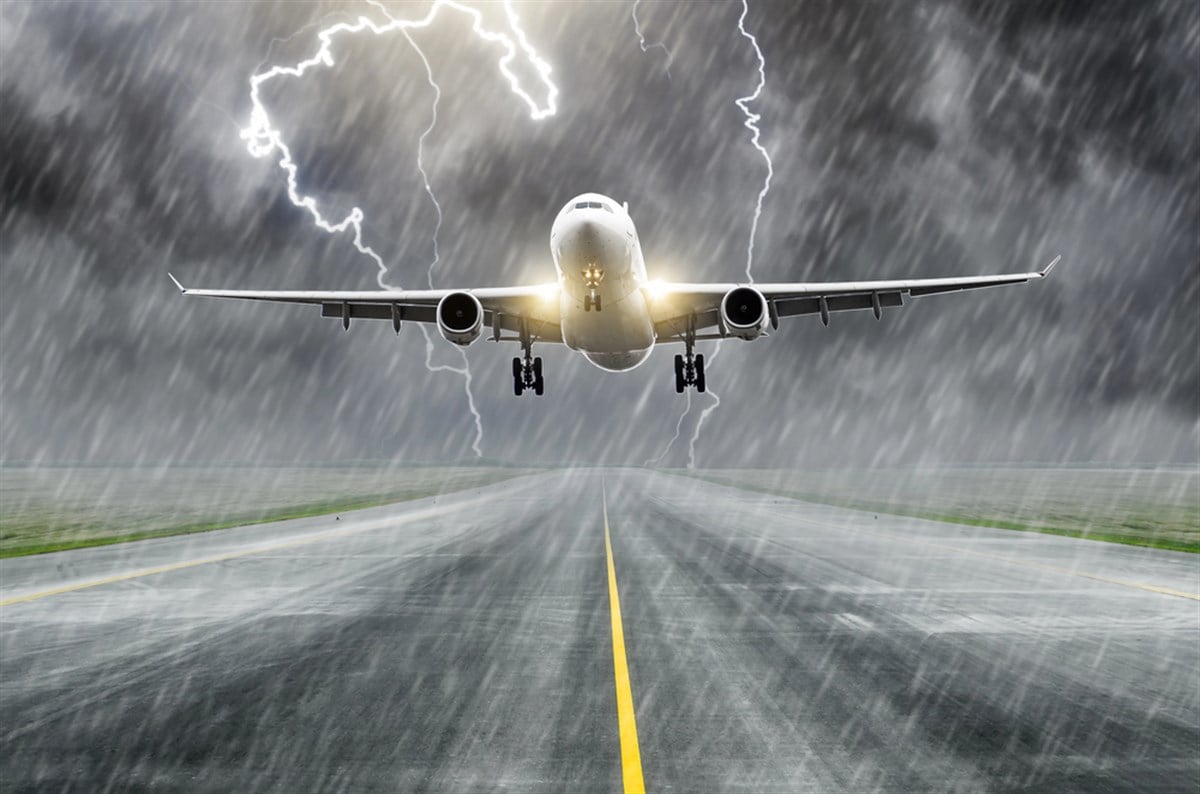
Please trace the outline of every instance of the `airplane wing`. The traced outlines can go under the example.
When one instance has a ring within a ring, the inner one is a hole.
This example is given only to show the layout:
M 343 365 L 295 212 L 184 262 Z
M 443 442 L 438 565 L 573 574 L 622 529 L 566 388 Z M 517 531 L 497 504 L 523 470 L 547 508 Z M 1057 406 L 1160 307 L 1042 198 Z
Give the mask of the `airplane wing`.
M 403 322 L 436 324 L 436 310 L 440 300 L 451 293 L 464 292 L 473 295 L 484 308 L 483 327 L 491 330 L 491 338 L 500 341 L 520 341 L 520 336 L 504 336 L 501 331 L 527 332 L 533 342 L 562 342 L 557 284 L 535 286 L 452 290 L 294 291 L 220 290 L 185 288 L 174 276 L 169 276 L 183 295 L 189 296 L 316 305 L 321 307 L 321 316 L 340 319 L 347 329 L 352 319 L 390 320 L 397 333 Z
M 771 328 L 777 328 L 779 318 L 818 313 L 826 326 L 831 312 L 872 309 L 878 320 L 884 308 L 903 306 L 905 295 L 911 297 L 1022 283 L 1046 277 L 1061 258 L 1057 257 L 1040 271 L 989 276 L 847 282 L 720 284 L 661 283 L 653 285 L 647 290 L 658 341 L 684 341 L 690 332 L 697 339 L 718 339 L 730 335 L 722 327 L 720 303 L 730 291 L 740 287 L 752 287 L 766 299 Z

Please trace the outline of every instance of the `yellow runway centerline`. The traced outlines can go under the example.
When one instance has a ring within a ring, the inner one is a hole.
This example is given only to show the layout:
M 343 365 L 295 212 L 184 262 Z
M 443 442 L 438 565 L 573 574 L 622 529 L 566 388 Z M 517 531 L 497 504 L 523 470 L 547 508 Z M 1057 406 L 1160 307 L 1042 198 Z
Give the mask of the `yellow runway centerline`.
M 610 608 L 616 696 L 622 767 L 623 786 L 625 794 L 643 794 L 645 790 L 642 772 L 635 713 L 626 656 L 622 619 L 610 535 L 605 491 L 602 496 Z

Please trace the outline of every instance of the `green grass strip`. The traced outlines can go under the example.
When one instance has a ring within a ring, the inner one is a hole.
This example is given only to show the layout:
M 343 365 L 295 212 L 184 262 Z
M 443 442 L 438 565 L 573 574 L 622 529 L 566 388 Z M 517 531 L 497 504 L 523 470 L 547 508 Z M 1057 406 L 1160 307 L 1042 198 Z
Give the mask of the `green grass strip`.
M 1200 553 L 1200 542 L 1132 535 L 1090 532 L 1083 530 L 1032 525 L 996 519 L 987 519 L 960 515 L 931 513 L 913 510 L 898 509 L 873 503 L 831 499 L 801 492 L 793 492 L 740 482 L 725 478 L 696 473 L 683 473 L 690 477 L 745 490 L 797 499 L 829 506 L 840 507 L 862 511 L 987 528 L 1039 533 L 1128 545 L 1191 553 Z
M 430 490 L 359 498 L 350 500 L 320 502 L 219 521 L 194 523 L 129 533 L 102 535 L 5 548 L 0 548 L 0 559 L 61 551 L 110 545 L 141 540 L 168 537 L 324 515 L 393 504 L 450 493 L 454 490 Z M 477 483 L 463 485 L 462 490 L 481 486 Z

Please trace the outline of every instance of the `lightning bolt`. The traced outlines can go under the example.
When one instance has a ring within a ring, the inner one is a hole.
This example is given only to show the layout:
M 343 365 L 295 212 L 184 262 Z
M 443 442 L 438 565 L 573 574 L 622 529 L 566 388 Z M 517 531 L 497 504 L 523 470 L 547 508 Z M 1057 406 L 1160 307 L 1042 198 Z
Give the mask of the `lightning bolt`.
M 664 53 L 666 57 L 665 69 L 668 80 L 671 81 L 670 65 L 672 61 L 672 54 L 663 42 L 657 42 L 647 45 L 645 37 L 642 32 L 637 14 L 637 8 L 642 0 L 635 0 L 632 7 L 631 13 L 634 26 L 635 32 L 639 40 L 639 44 L 642 52 L 646 53 L 651 49 L 661 49 Z
M 396 288 L 385 280 L 388 269 L 380 255 L 363 241 L 364 212 L 356 205 L 339 221 L 326 220 L 315 197 L 301 194 L 298 185 L 298 168 L 280 131 L 273 126 L 261 98 L 261 86 L 278 77 L 302 78 L 311 68 L 334 66 L 333 39 L 343 34 L 353 35 L 367 31 L 376 36 L 399 31 L 419 55 L 425 67 L 427 79 L 434 92 L 431 123 L 419 138 L 417 164 L 426 193 L 435 207 L 438 219 L 433 234 L 434 257 L 427 269 L 428 284 L 433 287 L 433 273 L 440 259 L 436 242 L 444 218 L 423 163 L 424 142 L 436 125 L 438 104 L 441 94 L 427 57 L 409 34 L 409 30 L 430 27 L 444 7 L 470 16 L 475 36 L 488 43 L 498 44 L 505 50 L 497 65 L 513 93 L 528 107 L 532 119 L 537 121 L 556 114 L 558 89 L 550 79 L 551 67 L 532 47 L 509 0 L 503 4 L 511 35 L 485 29 L 482 12 L 452 0 L 435 0 L 424 17 L 412 20 L 396 19 L 377 0 L 367 0 L 389 20 L 382 25 L 363 15 L 352 22 L 342 22 L 320 30 L 317 35 L 321 46 L 313 56 L 292 66 L 275 66 L 250 78 L 251 113 L 249 125 L 240 132 L 252 156 L 260 158 L 278 153 L 278 165 L 285 174 L 289 200 L 297 207 L 308 212 L 317 227 L 331 235 L 351 231 L 354 248 L 373 262 L 377 268 L 376 279 L 381 288 Z M 432 364 L 433 342 L 427 328 L 419 325 L 426 342 L 426 366 L 431 372 L 446 371 L 464 376 L 464 389 L 477 431 L 471 447 L 477 456 L 482 456 L 482 418 L 476 407 L 471 387 L 472 378 L 464 350 L 459 350 L 463 363 L 462 368 Z M 546 90 L 546 102 L 540 105 L 524 88 L 510 66 L 520 50 L 534 67 Z
M 752 94 L 735 100 L 735 103 L 746 116 L 745 127 L 751 131 L 751 143 L 760 154 L 765 162 L 767 171 L 761 188 L 757 197 L 747 249 L 746 277 L 748 283 L 753 284 L 754 279 L 752 273 L 754 249 L 757 232 L 764 201 L 770 189 L 771 180 L 774 174 L 772 162 L 769 153 L 760 141 L 761 131 L 758 125 L 761 115 L 750 111 L 748 107 L 750 103 L 758 100 L 765 85 L 765 59 L 755 36 L 749 33 L 744 25 L 748 10 L 748 0 L 742 0 L 742 12 L 738 21 L 738 32 L 751 43 L 758 61 L 758 82 Z
M 691 409 L 692 393 L 689 389 L 686 393 L 686 406 L 684 412 L 681 413 L 677 422 L 674 434 L 661 453 L 656 457 L 647 460 L 643 465 L 647 467 L 656 465 L 664 459 L 674 444 L 680 438 L 683 423 Z
M 436 212 L 436 220 L 432 236 L 433 256 L 427 268 L 427 281 L 429 288 L 434 289 L 434 271 L 440 261 L 439 236 L 444 219 L 443 211 L 432 188 L 429 176 L 424 167 L 424 148 L 426 139 L 436 127 L 438 108 L 441 96 L 441 90 L 433 75 L 432 68 L 424 52 L 412 37 L 407 29 L 401 27 L 400 31 L 421 60 L 425 70 L 427 82 L 433 91 L 430 123 L 418 138 L 417 157 L 416 165 L 422 179 L 423 187 Z M 432 363 L 435 350 L 432 334 L 425 324 L 418 324 L 425 342 L 425 366 L 429 372 L 450 372 L 462 376 L 466 398 L 475 423 L 476 434 L 471 447 L 477 457 L 482 457 L 481 447 L 483 431 L 481 417 L 476 407 L 471 386 L 473 378 L 464 348 L 456 348 L 463 362 L 461 367 Z M 393 23 L 399 22 L 376 0 L 367 0 L 371 5 L 377 8 Z
M 758 81 L 753 92 L 749 95 L 736 99 L 734 103 L 746 117 L 744 125 L 751 133 L 751 143 L 762 157 L 766 165 L 766 174 L 756 200 L 751 229 L 747 246 L 746 271 L 747 283 L 754 284 L 752 271 L 755 241 L 764 202 L 769 192 L 772 178 L 774 174 L 770 154 L 760 141 L 761 131 L 758 124 L 762 116 L 750 110 L 749 104 L 759 99 L 766 82 L 765 67 L 765 58 L 755 36 L 746 29 L 745 20 L 748 13 L 748 0 L 742 0 L 742 10 L 738 20 L 738 33 L 749 41 L 755 53 L 758 63 Z M 700 414 L 689 442 L 688 469 L 695 468 L 696 449 L 705 421 L 721 404 L 719 395 L 715 392 L 707 390 L 714 400 Z M 662 458 L 679 437 L 679 430 L 684 419 L 691 410 L 690 391 L 689 401 L 677 425 L 676 435 L 658 459 Z M 706 361 L 706 366 L 717 359 L 722 348 L 719 340 L 712 354 Z

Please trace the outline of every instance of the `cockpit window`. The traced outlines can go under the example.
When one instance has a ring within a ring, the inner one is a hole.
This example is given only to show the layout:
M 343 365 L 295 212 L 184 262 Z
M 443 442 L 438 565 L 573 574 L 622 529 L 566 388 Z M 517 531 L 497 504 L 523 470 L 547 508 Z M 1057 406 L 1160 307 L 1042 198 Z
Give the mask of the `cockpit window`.
M 615 213 L 611 206 L 606 203 L 595 201 L 585 201 L 574 204 L 573 209 L 603 209 L 611 213 Z

